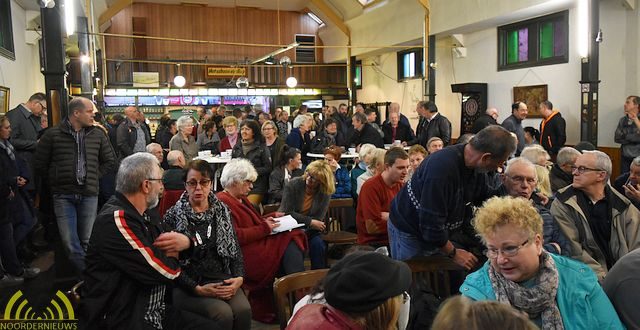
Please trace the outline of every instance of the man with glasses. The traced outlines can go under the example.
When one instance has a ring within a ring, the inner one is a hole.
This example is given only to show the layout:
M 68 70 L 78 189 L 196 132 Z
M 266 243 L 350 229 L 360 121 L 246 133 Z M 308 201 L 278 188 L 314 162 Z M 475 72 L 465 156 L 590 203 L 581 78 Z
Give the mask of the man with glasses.
M 501 177 L 502 181 L 501 194 L 503 196 L 520 197 L 531 201 L 543 220 L 544 249 L 548 252 L 570 256 L 570 247 L 569 242 L 563 234 L 554 218 L 551 214 L 548 209 L 543 206 L 539 197 L 534 193 L 536 189 L 538 182 L 535 164 L 526 159 L 521 157 L 517 157 L 510 160 L 507 165 L 504 173 Z
M 59 232 L 65 250 L 79 275 L 85 269 L 84 259 L 85 253 L 97 211 L 98 201 L 98 180 L 101 175 L 110 171 L 115 165 L 115 156 L 107 135 L 99 128 L 93 125 L 94 112 L 91 100 L 78 96 L 69 102 L 69 115 L 59 125 L 49 128 L 43 135 L 38 144 L 35 156 L 34 165 L 35 170 L 47 179 L 53 195 L 53 203 Z
M 35 152 L 38 139 L 38 134 L 42 129 L 41 116 L 47 110 L 46 97 L 44 93 L 34 93 L 26 103 L 17 106 L 6 114 L 11 124 L 11 143 L 14 147 L 17 155 L 26 162 L 28 167 L 32 174 L 32 166 L 33 156 Z
M 610 268 L 624 255 L 640 246 L 640 211 L 624 196 L 613 189 L 608 183 L 611 174 L 612 166 L 610 158 L 604 153 L 600 151 L 584 151 L 582 155 L 578 156 L 572 169 L 573 181 L 572 185 L 559 190 L 551 207 L 551 212 L 559 223 L 561 229 L 570 241 L 571 257 L 587 264 L 594 270 L 600 279 L 604 278 Z

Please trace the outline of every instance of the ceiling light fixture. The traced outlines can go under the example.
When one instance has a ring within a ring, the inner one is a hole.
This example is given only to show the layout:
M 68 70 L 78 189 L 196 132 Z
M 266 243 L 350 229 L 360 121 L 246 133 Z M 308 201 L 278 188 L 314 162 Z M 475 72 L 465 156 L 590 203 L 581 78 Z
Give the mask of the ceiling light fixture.
M 307 12 L 307 15 L 312 19 L 319 25 L 321 26 L 324 25 L 324 22 L 316 15 L 312 12 Z
M 67 36 L 72 36 L 75 32 L 76 26 L 76 22 L 77 18 L 75 12 L 75 6 L 73 1 L 71 0 L 65 0 L 64 5 L 65 18 L 65 22 L 66 32 Z
M 268 57 L 268 58 L 264 60 L 264 63 L 268 65 L 272 65 L 276 63 L 275 57 L 273 56 L 272 56 Z
M 181 75 L 180 70 L 180 64 L 177 64 L 177 68 L 178 74 L 179 75 L 175 76 L 173 81 L 175 86 L 179 88 L 185 87 L 186 81 L 185 77 Z
M 297 86 L 297 79 L 293 76 L 291 76 L 286 79 L 286 84 L 289 88 L 293 88 Z
M 53 0 L 37 0 L 37 2 L 41 9 L 42 8 L 48 8 L 50 9 L 55 7 L 55 1 Z

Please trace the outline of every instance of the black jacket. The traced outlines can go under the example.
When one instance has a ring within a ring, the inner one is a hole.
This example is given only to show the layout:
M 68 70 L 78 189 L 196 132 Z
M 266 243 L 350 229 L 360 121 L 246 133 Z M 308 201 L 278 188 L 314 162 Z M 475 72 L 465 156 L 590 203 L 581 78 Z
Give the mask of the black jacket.
M 133 149 L 136 143 L 137 139 L 137 130 L 132 122 L 127 118 L 118 126 L 117 133 L 117 144 L 118 154 L 121 159 L 125 158 L 133 153 Z M 145 137 L 145 146 L 151 142 L 151 138 L 150 133 L 147 128 L 146 124 L 140 123 L 140 126 L 143 130 Z
M 315 153 L 322 154 L 326 148 L 333 145 L 337 145 L 336 140 L 336 136 L 328 134 L 326 131 L 322 131 L 315 136 L 311 143 L 311 148 L 310 152 Z
M 564 145 L 566 141 L 566 123 L 564 119 L 558 111 L 546 123 L 543 128 L 544 120 L 540 125 L 540 145 L 551 155 L 556 155 L 559 151 Z
M 176 166 L 172 166 L 167 170 L 163 174 L 162 180 L 164 187 L 164 189 L 169 190 L 185 190 L 184 177 L 184 169 Z
M 285 183 L 284 181 L 285 175 L 285 171 L 283 166 L 279 166 L 271 172 L 269 178 L 269 182 L 268 197 L 267 202 L 270 204 L 276 203 L 280 203 L 282 199 L 284 190 Z M 292 179 L 301 176 L 305 172 L 301 169 L 294 169 L 290 174 Z
M 77 158 L 77 146 L 76 141 L 71 132 L 72 128 L 67 119 L 58 125 L 47 130 L 38 143 L 34 166 L 35 171 L 45 176 L 48 180 L 52 193 L 71 194 L 79 194 L 87 196 L 98 196 L 98 179 L 103 175 L 115 167 L 116 159 L 113 149 L 107 136 L 102 129 L 94 126 L 85 128 L 86 181 L 84 185 L 79 185 L 76 180 Z
M 573 178 L 572 174 L 566 173 L 560 168 L 558 164 L 554 164 L 550 171 L 549 176 L 551 187 L 552 192 L 555 193 L 559 190 L 573 183 Z
M 249 151 L 245 154 L 243 151 L 242 142 L 238 141 L 232 150 L 232 158 L 244 158 L 249 160 L 257 171 L 258 177 L 256 181 L 254 182 L 251 194 L 264 194 L 268 191 L 269 178 L 272 168 L 272 163 L 269 149 L 264 143 L 256 141 Z
M 439 137 L 443 142 L 444 146 L 449 145 L 451 140 L 451 123 L 447 118 L 440 114 L 439 114 L 433 118 L 428 122 L 424 125 L 416 139 L 410 142 L 409 145 L 420 144 L 426 148 L 426 144 L 430 138 L 435 137 Z
M 399 121 L 396 131 L 395 140 L 399 140 L 403 142 L 408 142 L 414 139 L 415 137 L 410 127 L 400 122 Z M 390 144 L 394 143 L 393 130 L 390 123 L 385 123 L 382 128 L 384 135 L 384 144 Z
M 383 148 L 384 146 L 383 138 L 381 137 L 379 133 L 374 127 L 367 123 L 365 123 L 361 131 L 354 130 L 350 140 L 350 145 L 358 146 L 362 144 L 369 143 L 374 145 L 379 148 Z
M 477 118 L 475 122 L 473 124 L 471 131 L 471 133 L 476 134 L 481 130 L 488 126 L 493 125 L 498 125 L 497 121 L 492 117 L 491 116 L 486 114 L 482 114 L 481 116 Z
M 103 326 L 109 329 L 147 329 L 151 327 L 144 319 L 146 308 L 153 298 L 153 292 L 160 292 L 173 282 L 181 273 L 178 260 L 167 256 L 152 244 L 162 231 L 159 225 L 151 223 L 149 217 L 140 215 L 133 205 L 123 195 L 117 193 L 105 204 L 95 221 L 86 258 L 86 270 L 81 303 L 79 307 L 79 329 L 97 329 Z M 155 298 L 164 299 L 163 295 Z

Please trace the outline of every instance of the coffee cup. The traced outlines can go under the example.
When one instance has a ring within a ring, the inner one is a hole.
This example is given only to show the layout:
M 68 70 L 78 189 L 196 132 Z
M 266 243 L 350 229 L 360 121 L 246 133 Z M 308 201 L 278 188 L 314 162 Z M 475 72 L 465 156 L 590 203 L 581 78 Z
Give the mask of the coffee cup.
M 349 154 L 355 154 L 356 152 L 356 148 L 349 148 L 348 150 Z

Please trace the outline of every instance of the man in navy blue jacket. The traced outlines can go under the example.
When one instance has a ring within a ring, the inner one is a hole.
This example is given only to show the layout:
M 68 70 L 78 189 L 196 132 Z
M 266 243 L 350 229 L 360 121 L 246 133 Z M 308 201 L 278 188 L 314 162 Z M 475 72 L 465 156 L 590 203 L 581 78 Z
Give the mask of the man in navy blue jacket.
M 443 254 L 452 258 L 454 262 L 467 269 L 472 269 L 478 262 L 476 255 L 481 254 L 482 248 L 470 224 L 474 206 L 478 206 L 494 193 L 488 174 L 501 166 L 516 147 L 515 140 L 507 130 L 499 126 L 494 125 L 481 130 L 469 143 L 450 146 L 428 157 L 420 166 L 407 183 L 396 196 L 392 203 L 388 226 L 389 237 L 392 257 L 398 260 L 405 260 L 420 255 Z

